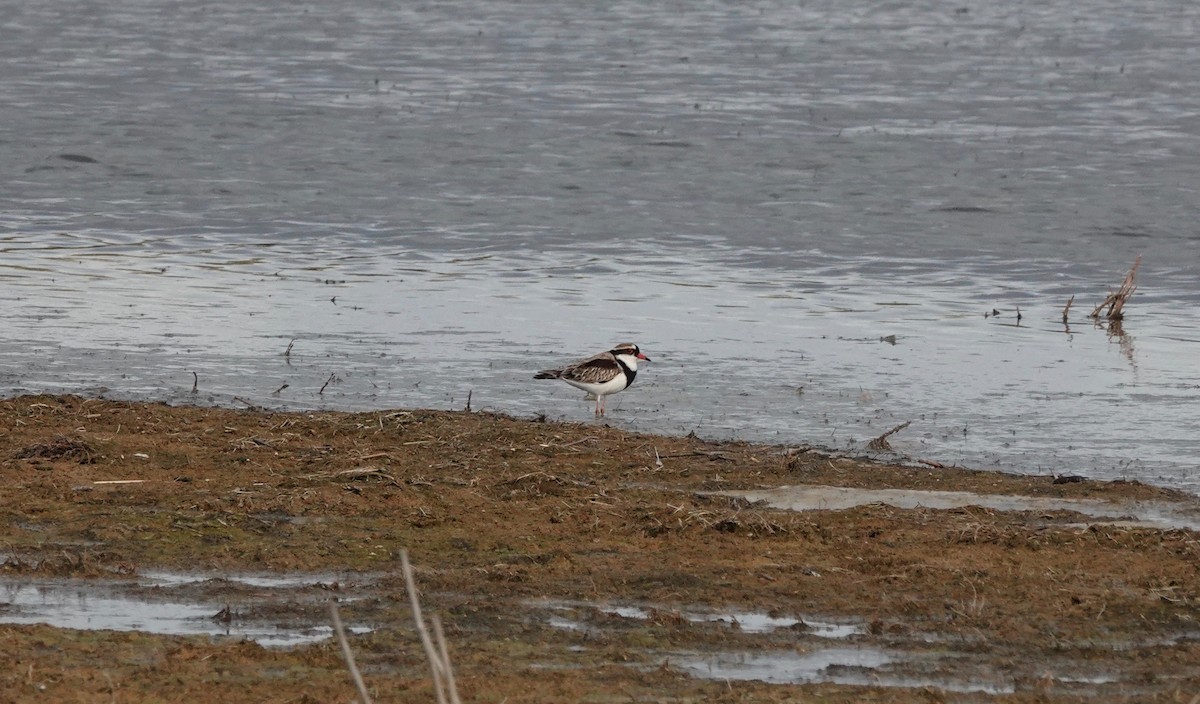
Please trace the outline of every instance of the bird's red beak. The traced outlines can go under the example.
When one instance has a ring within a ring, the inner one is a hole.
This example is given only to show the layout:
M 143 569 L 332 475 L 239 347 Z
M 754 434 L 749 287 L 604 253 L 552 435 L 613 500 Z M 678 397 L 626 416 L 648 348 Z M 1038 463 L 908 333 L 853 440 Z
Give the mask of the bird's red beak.
M 638 359 L 641 360 L 648 361 L 652 361 L 651 359 L 642 353 L 639 352 L 637 356 Z

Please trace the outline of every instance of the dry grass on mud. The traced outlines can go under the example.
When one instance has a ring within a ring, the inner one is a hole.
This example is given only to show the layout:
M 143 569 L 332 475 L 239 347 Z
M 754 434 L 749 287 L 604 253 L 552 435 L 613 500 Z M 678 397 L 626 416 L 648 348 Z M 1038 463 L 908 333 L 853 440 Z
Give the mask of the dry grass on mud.
M 1078 662 L 1122 671 L 1122 684 L 1085 691 L 1091 700 L 1187 701 L 1200 690 L 1200 632 L 1200 545 L 1194 532 L 1090 523 L 1071 513 L 1002 512 L 982 508 L 902 510 L 879 504 L 842 511 L 784 512 L 711 493 L 802 483 L 864 488 L 932 489 L 1112 500 L 1193 501 L 1190 497 L 1135 483 L 1054 483 L 1052 478 L 886 465 L 767 446 L 641 435 L 597 424 L 547 423 L 488 414 L 401 410 L 365 413 L 277 413 L 41 396 L 0 401 L 0 486 L 4 577 L 12 579 L 130 575 L 152 568 L 220 573 L 297 571 L 371 575 L 370 597 L 342 608 L 371 616 L 374 632 L 351 639 L 377 701 L 433 701 L 426 666 L 412 631 L 396 556 L 410 551 L 427 608 L 443 614 L 464 701 L 1029 701 L 1078 701 L 1078 691 L 1040 675 Z M 132 633 L 73 632 L 43 627 L 2 627 L 0 688 L 20 701 L 192 701 L 226 696 L 242 701 L 349 701 L 354 693 L 334 642 L 287 651 Z M 677 615 L 696 606 L 812 614 L 868 624 L 860 643 L 917 648 L 928 654 L 977 654 L 980 661 L 1009 663 L 999 679 L 1022 684 L 1010 694 L 952 694 L 932 689 L 713 682 L 688 678 L 664 663 L 663 653 L 745 647 L 768 650 L 811 647 L 790 635 L 754 636 L 696 627 Z M 587 634 L 555 632 L 523 611 L 522 603 L 546 599 L 653 604 L 656 614 L 642 624 L 609 623 L 601 612 Z M 1104 644 L 1137 643 L 1137 659 Z

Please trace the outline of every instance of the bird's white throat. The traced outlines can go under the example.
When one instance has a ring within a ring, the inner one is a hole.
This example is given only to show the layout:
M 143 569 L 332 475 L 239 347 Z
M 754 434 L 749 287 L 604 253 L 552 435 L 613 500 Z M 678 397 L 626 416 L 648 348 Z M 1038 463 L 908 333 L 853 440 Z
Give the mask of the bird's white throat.
M 638 371 L 638 358 L 631 354 L 626 354 L 622 353 L 614 356 L 630 370 L 633 371 Z

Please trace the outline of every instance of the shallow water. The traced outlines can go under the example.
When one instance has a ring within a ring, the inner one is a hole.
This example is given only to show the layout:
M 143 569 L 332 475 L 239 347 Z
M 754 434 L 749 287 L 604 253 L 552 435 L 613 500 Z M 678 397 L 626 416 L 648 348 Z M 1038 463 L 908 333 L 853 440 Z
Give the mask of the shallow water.
M 1041 512 L 1070 511 L 1082 514 L 1090 521 L 1162 529 L 1188 529 L 1200 532 L 1200 516 L 1196 512 L 1196 507 L 1143 501 L 1120 503 L 1091 499 L 1072 499 L 949 491 L 846 488 L 816 485 L 798 485 L 759 490 L 739 490 L 719 492 L 720 495 L 740 497 L 753 502 L 763 501 L 771 507 L 797 511 L 828 510 L 837 511 L 859 506 L 881 503 L 904 509 L 924 508 L 937 509 L 951 509 L 975 506 L 1002 511 L 1036 511 Z
M 725 624 L 737 632 L 761 634 L 786 629 L 809 636 L 827 639 L 844 639 L 865 633 L 865 629 L 861 624 L 829 621 L 811 617 L 776 616 L 764 612 L 692 610 L 681 610 L 665 605 L 617 605 L 555 600 L 530 601 L 529 606 L 550 611 L 547 621 L 553 627 L 568 630 L 588 630 L 587 626 L 579 620 L 596 611 L 604 614 L 632 620 L 650 620 L 659 612 L 672 615 L 691 623 L 704 623 Z M 576 617 L 567 618 L 563 614 Z
M 284 647 L 302 645 L 333 637 L 333 628 L 326 622 L 315 622 L 306 614 L 281 612 L 278 606 L 286 600 L 295 612 L 297 589 L 316 583 L 311 576 L 268 577 L 250 576 L 221 579 L 233 589 L 220 588 L 221 595 L 197 595 L 192 588 L 208 580 L 202 577 L 170 573 L 146 574 L 134 581 L 78 580 L 6 580 L 0 583 L 0 623 L 19 624 L 45 624 L 61 628 L 88 630 L 136 631 L 169 635 L 207 636 L 237 640 L 252 640 L 266 647 Z M 270 616 L 255 615 L 254 608 L 266 604 L 274 607 Z M 350 633 L 368 633 L 371 627 L 356 624 L 346 626 Z M 253 594 L 239 593 L 238 585 L 261 590 Z
M 856 448 L 901 421 L 914 421 L 890 443 L 908 457 L 1017 471 L 1129 478 L 1196 490 L 1200 380 L 1200 234 L 1195 224 L 1200 146 L 1200 69 L 1191 59 L 1200 12 L 1163 0 L 1137 4 L 1092 0 L 1068 7 L 901 5 L 838 2 L 665 5 L 631 1 L 584 9 L 546 2 L 450 2 L 402 8 L 367 0 L 316 8 L 221 2 L 195 7 L 152 0 L 116 9 L 72 2 L 8 7 L 0 50 L 0 306 L 0 393 L 74 391 L 170 401 L 299 408 L 466 407 L 590 420 L 590 406 L 567 386 L 532 383 L 533 372 L 632 338 L 653 358 L 632 389 L 611 400 L 609 422 L 641 430 Z M 1094 327 L 1084 318 L 1141 253 L 1145 258 L 1121 335 Z M 1071 325 L 1063 326 L 1060 311 L 1074 294 Z
M 831 682 L 839 684 L 879 684 L 873 676 L 873 671 L 893 661 L 895 657 L 880 649 L 874 648 L 829 648 L 805 652 L 759 653 L 727 653 L 680 659 L 675 666 L 692 675 L 708 679 L 729 680 L 759 680 L 780 684 Z M 844 668 L 840 675 L 835 673 L 838 668 Z
M 539 599 L 515 601 L 505 612 L 528 614 L 531 623 L 543 623 L 551 629 L 581 635 L 566 651 L 602 651 L 633 623 L 659 631 L 658 619 L 664 616 L 671 627 L 721 632 L 719 649 L 698 651 L 632 650 L 634 666 L 670 667 L 695 677 L 730 681 L 757 680 L 774 683 L 827 683 L 968 692 L 1006 693 L 1022 687 L 1053 688 L 1084 696 L 1107 684 L 1124 683 L 1126 694 L 1146 684 L 1136 656 L 1123 658 L 1129 669 L 1097 671 L 1097 652 L 1146 654 L 1165 644 L 1159 641 L 1088 641 L 1081 652 L 1064 646 L 1064 656 L 1051 662 L 1016 664 L 1009 655 L 972 642 L 959 632 L 949 638 L 908 628 L 873 637 L 861 623 L 748 611 L 656 604 L 622 604 Z M 332 591 L 340 601 L 363 601 L 363 612 L 375 612 L 385 623 L 396 595 L 369 576 L 358 574 L 351 583 L 332 575 L 296 574 L 209 574 L 154 572 L 121 579 L 6 579 L 0 582 L 0 624 L 45 624 L 68 629 L 129 631 L 254 641 L 268 647 L 302 646 L 332 637 L 326 606 Z M 347 630 L 355 635 L 371 632 L 378 624 L 347 623 Z M 1196 634 L 1183 632 L 1168 644 L 1194 640 Z
M 843 685 L 932 689 L 954 692 L 977 692 L 999 694 L 1015 692 L 1015 686 L 1002 681 L 962 680 L 933 674 L 917 675 L 887 671 L 890 666 L 904 665 L 908 669 L 913 669 L 913 663 L 921 660 L 913 654 L 866 647 L 843 647 L 807 651 L 747 652 L 733 652 L 684 656 L 672 662 L 673 666 L 695 677 L 720 680 L 757 680 L 779 684 L 833 683 Z

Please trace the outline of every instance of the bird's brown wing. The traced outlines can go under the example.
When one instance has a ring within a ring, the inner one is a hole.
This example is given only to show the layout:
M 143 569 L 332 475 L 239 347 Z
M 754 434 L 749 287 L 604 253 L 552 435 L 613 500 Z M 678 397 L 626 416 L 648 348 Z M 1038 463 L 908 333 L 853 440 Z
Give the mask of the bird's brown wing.
M 606 352 L 565 368 L 561 372 L 560 378 L 579 382 L 600 384 L 610 381 L 621 373 L 621 367 L 613 355 Z

